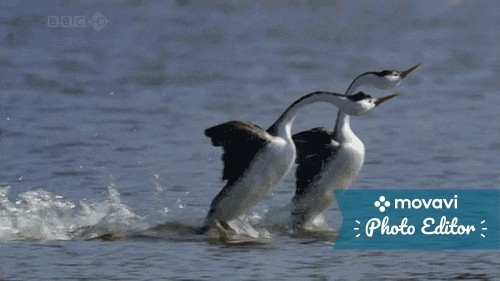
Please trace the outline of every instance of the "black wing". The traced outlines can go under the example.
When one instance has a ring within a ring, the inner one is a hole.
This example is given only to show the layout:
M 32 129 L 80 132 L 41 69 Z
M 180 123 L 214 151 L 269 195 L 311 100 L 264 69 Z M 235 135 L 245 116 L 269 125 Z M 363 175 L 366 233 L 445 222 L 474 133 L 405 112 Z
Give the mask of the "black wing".
M 298 164 L 296 171 L 296 190 L 295 195 L 300 196 L 306 193 L 315 176 L 319 174 L 329 158 L 335 154 L 339 146 L 338 142 L 335 141 L 333 132 L 325 128 L 315 128 L 310 130 L 298 133 L 292 137 L 296 147 L 297 153 L 296 163 Z
M 222 157 L 224 166 L 222 179 L 227 181 L 226 185 L 231 186 L 244 172 L 248 167 L 253 159 L 260 149 L 266 145 L 270 140 L 270 135 L 262 128 L 250 122 L 244 121 L 229 121 L 205 130 L 205 135 L 211 139 L 213 145 L 222 147 L 224 151 Z

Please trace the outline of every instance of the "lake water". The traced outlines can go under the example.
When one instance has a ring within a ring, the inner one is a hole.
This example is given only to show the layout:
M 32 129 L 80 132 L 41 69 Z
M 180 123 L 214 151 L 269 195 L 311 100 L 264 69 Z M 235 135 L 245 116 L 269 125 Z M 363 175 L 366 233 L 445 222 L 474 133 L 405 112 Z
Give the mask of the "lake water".
M 405 69 L 419 62 L 423 65 L 394 90 L 402 94 L 364 117 L 352 118 L 352 128 L 366 145 L 366 163 L 352 188 L 500 188 L 500 94 L 500 29 L 500 3 L 492 1 L 131 1 L 12 1 L 0 3 L 0 280 L 191 280 L 196 279 L 271 280 L 440 280 L 447 279 L 500 280 L 499 251 L 333 251 L 333 236 L 320 231 L 306 235 L 291 235 L 272 227 L 263 227 L 267 238 L 241 243 L 231 243 L 185 234 L 185 229 L 202 223 L 210 201 L 222 186 L 220 153 L 202 133 L 205 128 L 232 119 L 251 120 L 267 128 L 292 101 L 316 89 L 343 92 L 354 77 L 363 72 L 390 68 Z M 294 191 L 293 171 L 246 218 L 257 227 L 270 212 L 278 213 L 290 200 Z M 320 126 L 333 127 L 336 110 L 326 105 L 313 105 L 297 117 L 293 132 Z M 336 230 L 340 225 L 339 210 L 332 206 L 325 214 L 326 224 Z M 368 93 L 378 96 L 390 93 L 367 88 Z

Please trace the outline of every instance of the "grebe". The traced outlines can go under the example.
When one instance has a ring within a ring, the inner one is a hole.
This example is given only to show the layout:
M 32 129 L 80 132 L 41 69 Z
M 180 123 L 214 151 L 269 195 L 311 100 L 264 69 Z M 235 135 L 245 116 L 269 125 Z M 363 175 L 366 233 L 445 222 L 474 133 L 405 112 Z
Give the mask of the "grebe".
M 339 110 L 333 132 L 325 128 L 316 128 L 293 135 L 297 151 L 296 190 L 295 195 L 292 199 L 292 229 L 302 229 L 318 215 L 328 208 L 334 199 L 333 189 L 343 189 L 348 188 L 357 176 L 363 165 L 365 151 L 363 143 L 352 131 L 349 124 L 349 115 Z M 360 85 L 370 85 L 380 89 L 388 89 L 396 86 L 411 72 L 417 68 L 420 63 L 404 71 L 388 70 L 377 72 L 367 72 L 360 75 L 353 80 L 345 94 L 350 96 Z M 375 107 L 387 99 L 381 98 L 374 102 Z
M 204 225 L 197 232 L 204 233 L 217 224 L 226 229 L 231 229 L 227 222 L 236 219 L 251 209 L 254 205 L 265 197 L 271 188 L 280 182 L 290 169 L 296 159 L 296 150 L 291 134 L 291 130 L 294 119 L 298 111 L 311 103 L 324 102 L 337 106 L 344 115 L 364 115 L 378 104 L 397 95 L 391 95 L 377 100 L 362 92 L 350 96 L 328 92 L 314 92 L 298 99 L 285 110 L 273 125 L 266 130 L 250 122 L 244 121 L 229 121 L 205 130 L 205 135 L 211 139 L 213 145 L 222 147 L 224 151 L 222 157 L 224 165 L 222 179 L 226 181 L 224 186 L 211 202 L 210 209 L 206 217 Z

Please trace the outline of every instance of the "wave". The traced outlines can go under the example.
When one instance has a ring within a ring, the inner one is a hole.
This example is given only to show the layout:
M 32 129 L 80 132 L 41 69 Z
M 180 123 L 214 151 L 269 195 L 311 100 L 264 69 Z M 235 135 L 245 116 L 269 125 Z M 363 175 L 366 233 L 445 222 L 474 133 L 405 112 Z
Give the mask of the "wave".
M 84 200 L 77 203 L 71 201 L 43 189 L 32 190 L 19 194 L 17 199 L 10 201 L 8 196 L 11 186 L 0 187 L 0 242 L 15 240 L 57 240 L 92 239 L 110 233 L 116 236 L 125 236 L 133 232 L 139 231 L 147 227 L 144 218 L 133 213 L 125 204 L 121 202 L 119 194 L 114 185 L 110 184 L 108 188 L 108 198 L 103 202 L 88 202 Z
M 115 185 L 111 183 L 108 187 L 108 198 L 101 202 L 82 200 L 77 203 L 43 189 L 32 190 L 19 194 L 17 198 L 11 202 L 8 197 L 11 186 L 0 186 L 0 242 L 20 240 L 90 240 L 99 239 L 106 240 L 137 239 L 158 239 L 172 241 L 202 241 L 211 243 L 242 244 L 267 244 L 271 242 L 273 235 L 284 235 L 294 237 L 313 237 L 331 241 L 337 233 L 326 224 L 323 216 L 319 216 L 305 231 L 296 232 L 289 229 L 289 206 L 264 210 L 262 214 L 255 212 L 228 223 L 231 228 L 230 230 L 220 227 L 214 227 L 206 234 L 202 235 L 196 234 L 203 220 L 196 221 L 192 219 L 172 218 L 165 222 L 148 223 L 146 218 L 135 214 L 130 207 L 121 201 L 119 193 Z

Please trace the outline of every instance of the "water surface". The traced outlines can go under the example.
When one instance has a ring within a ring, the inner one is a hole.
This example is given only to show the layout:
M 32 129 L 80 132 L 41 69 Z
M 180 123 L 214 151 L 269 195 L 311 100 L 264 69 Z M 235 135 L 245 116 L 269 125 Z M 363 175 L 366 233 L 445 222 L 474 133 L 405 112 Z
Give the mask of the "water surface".
M 128 280 L 247 279 L 380 280 L 420 279 L 433 280 L 453 279 L 500 280 L 498 251 L 334 251 L 329 235 L 293 236 L 272 227 L 265 228 L 271 239 L 255 243 L 225 243 L 168 233 L 169 222 L 191 227 L 202 223 L 210 201 L 221 188 L 221 152 L 202 134 L 205 128 L 232 119 L 251 120 L 267 128 L 292 101 L 314 90 L 344 91 L 352 79 L 362 72 L 390 68 L 405 69 L 419 62 L 423 65 L 396 89 L 402 95 L 364 117 L 352 118 L 352 128 L 366 144 L 366 164 L 352 188 L 500 188 L 500 132 L 499 114 L 500 30 L 500 5 L 493 1 L 319 1 L 301 2 L 209 1 L 130 1 L 112 2 L 21 1 L 0 3 L 0 278 L 8 280 L 76 280 L 87 279 Z M 294 192 L 293 172 L 249 213 L 249 222 L 261 222 L 267 214 L 288 204 Z M 314 105 L 298 116 L 293 131 L 334 124 L 335 110 L 326 105 Z M 49 17 L 80 16 L 90 19 L 98 13 L 107 20 L 78 27 L 48 26 Z M 338 211 L 334 206 L 325 213 L 326 224 L 337 230 L 341 223 Z M 86 240 L 107 233 L 114 233 L 116 241 Z M 389 93 L 367 88 L 375 97 Z

